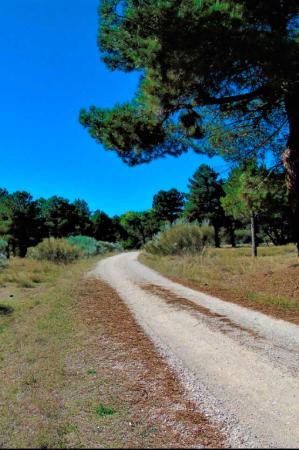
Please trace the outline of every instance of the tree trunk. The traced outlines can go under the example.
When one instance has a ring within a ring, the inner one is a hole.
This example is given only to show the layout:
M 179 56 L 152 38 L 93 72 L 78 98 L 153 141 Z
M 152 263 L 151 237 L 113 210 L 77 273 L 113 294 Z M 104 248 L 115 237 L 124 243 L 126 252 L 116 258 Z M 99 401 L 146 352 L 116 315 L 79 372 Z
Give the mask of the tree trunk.
M 18 251 L 18 256 L 22 258 L 24 258 L 26 256 L 27 250 L 27 246 L 21 245 L 20 244 Z
M 297 254 L 299 257 L 299 91 L 294 93 L 287 95 L 285 101 L 286 110 L 289 124 L 289 136 L 286 150 L 284 152 L 282 158 L 283 163 L 286 170 L 286 179 L 289 199 L 291 220 L 292 233 L 292 237 L 297 247 Z
M 235 225 L 233 221 L 232 221 L 229 226 L 229 231 L 230 243 L 233 248 L 237 247 L 236 246 L 235 231 Z
M 215 247 L 218 248 L 220 247 L 220 242 L 219 231 L 219 227 L 214 225 L 214 237 Z
M 257 257 L 257 253 L 256 236 L 256 221 L 254 213 L 252 213 L 251 216 L 251 241 L 252 253 L 252 257 Z

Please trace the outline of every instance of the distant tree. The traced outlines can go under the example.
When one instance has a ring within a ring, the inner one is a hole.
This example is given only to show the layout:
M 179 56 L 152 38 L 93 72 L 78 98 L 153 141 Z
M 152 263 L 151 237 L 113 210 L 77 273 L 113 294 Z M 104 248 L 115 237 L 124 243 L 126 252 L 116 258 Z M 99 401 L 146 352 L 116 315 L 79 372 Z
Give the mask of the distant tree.
M 85 200 L 77 199 L 71 204 L 74 206 L 74 217 L 75 229 L 75 233 L 79 235 L 83 235 L 87 236 L 91 235 L 92 231 L 92 225 L 90 217 L 91 215 L 87 202 Z
M 110 242 L 119 242 L 123 241 L 124 242 L 128 237 L 126 230 L 125 230 L 121 224 L 121 221 L 120 216 L 116 215 L 114 215 L 111 220 L 112 220 L 113 234 L 113 240 Z
M 14 255 L 22 257 L 26 256 L 27 248 L 35 245 L 41 240 L 42 236 L 43 223 L 39 215 L 39 208 L 37 202 L 33 201 L 32 197 L 27 191 L 16 191 L 16 192 L 8 196 L 8 218 L 9 228 L 8 226 L 9 245 Z
M 266 171 L 266 172 L 263 182 L 265 191 L 265 196 L 262 204 L 262 208 L 258 216 L 261 232 L 275 245 L 283 245 L 294 240 L 294 236 L 292 234 L 291 220 L 289 207 L 287 189 L 285 183 L 285 174 L 280 171 Z
M 139 248 L 144 245 L 147 241 L 152 238 L 155 233 L 159 230 L 159 227 L 152 211 L 137 212 L 129 211 L 120 216 L 120 223 L 122 227 L 123 227 L 127 234 L 127 239 L 125 243 L 125 248 Z
M 153 206 L 152 204 L 153 211 L 158 220 L 163 222 L 168 221 L 172 223 L 181 215 L 183 210 L 184 204 L 185 195 L 174 188 L 167 191 L 161 189 L 153 198 Z
M 160 231 L 161 227 L 161 221 L 157 219 L 157 217 L 153 209 L 149 209 L 149 210 L 143 212 L 144 218 L 144 222 L 146 238 L 146 241 L 153 238 L 154 235 Z
M 252 256 L 257 256 L 257 218 L 263 209 L 268 192 L 264 179 L 267 173 L 265 168 L 258 168 L 257 164 L 253 159 L 245 164 L 237 168 L 233 169 L 227 181 L 223 187 L 225 194 L 221 199 L 221 203 L 227 215 L 231 215 L 235 219 L 246 220 L 250 221 L 251 227 Z
M 237 228 L 240 227 L 241 223 L 240 221 L 235 219 L 231 216 L 230 216 L 226 214 L 225 215 L 223 219 L 223 225 L 225 229 L 225 233 L 228 238 L 229 242 L 230 243 L 232 247 L 236 247 L 236 237 L 235 233 Z
M 48 199 L 40 199 L 37 201 L 41 211 L 41 218 L 43 219 L 45 228 L 45 234 L 48 236 L 60 238 L 62 237 L 66 237 L 72 234 L 76 233 L 76 225 L 75 206 L 66 199 L 58 196 L 53 196 Z
M 213 169 L 203 163 L 189 180 L 188 188 L 189 186 L 190 191 L 187 195 L 187 202 L 185 208 L 185 215 L 190 220 L 198 220 L 200 223 L 207 219 L 213 227 L 215 234 L 215 247 L 220 247 L 220 240 L 219 233 L 220 229 L 224 224 L 224 213 L 220 199 L 224 194 L 222 186 L 222 182 L 218 180 L 218 174 Z
M 115 242 L 114 230 L 115 228 L 114 224 L 111 218 L 104 212 L 100 210 L 96 210 L 91 216 L 92 226 L 92 234 L 95 239 L 105 241 L 111 242 Z
M 0 200 L 7 197 L 9 194 L 7 190 L 2 188 L 0 188 Z
M 8 242 L 10 235 L 9 235 L 11 223 L 10 197 L 8 191 L 0 188 L 0 238 L 1 238 Z

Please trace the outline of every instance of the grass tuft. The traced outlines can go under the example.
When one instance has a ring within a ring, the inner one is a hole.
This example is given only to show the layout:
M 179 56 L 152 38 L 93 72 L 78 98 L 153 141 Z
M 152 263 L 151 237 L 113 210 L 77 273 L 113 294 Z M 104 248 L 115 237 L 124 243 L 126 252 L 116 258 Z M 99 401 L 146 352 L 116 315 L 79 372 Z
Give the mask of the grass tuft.
M 115 414 L 115 411 L 111 408 L 104 406 L 101 402 L 100 404 L 95 410 L 97 416 L 100 417 L 109 416 Z
M 10 258 L 9 265 L 0 271 L 0 287 L 5 287 L 9 286 L 25 288 L 32 288 L 36 285 L 45 282 L 50 282 L 58 274 L 58 267 L 53 263 L 41 261 L 37 261 L 25 258 L 24 259 L 18 258 Z

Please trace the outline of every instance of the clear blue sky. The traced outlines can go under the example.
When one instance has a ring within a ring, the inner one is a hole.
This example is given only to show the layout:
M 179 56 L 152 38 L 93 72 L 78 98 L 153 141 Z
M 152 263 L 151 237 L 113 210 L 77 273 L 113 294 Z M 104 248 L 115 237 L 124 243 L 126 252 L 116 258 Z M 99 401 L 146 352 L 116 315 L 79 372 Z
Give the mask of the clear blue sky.
M 1 57 L 0 78 L 1 93 L 0 142 L 1 155 L 0 174 L 0 186 L 10 190 L 28 190 L 36 198 L 42 196 L 60 195 L 70 199 L 81 198 L 88 202 L 92 210 L 101 209 L 112 215 L 131 210 L 143 210 L 151 207 L 152 197 L 159 189 L 169 189 L 174 187 L 185 192 L 188 180 L 201 162 L 213 163 L 210 159 L 190 152 L 179 158 L 167 158 L 134 168 L 129 168 L 112 152 L 107 152 L 90 138 L 87 131 L 78 123 L 79 110 L 92 104 L 99 106 L 109 106 L 129 99 L 133 96 L 137 82 L 136 76 L 108 71 L 101 61 L 96 42 L 98 19 L 97 12 L 98 0 L 0 0 L 0 53 Z M 218 158 L 212 165 L 217 169 L 224 169 L 223 161 Z

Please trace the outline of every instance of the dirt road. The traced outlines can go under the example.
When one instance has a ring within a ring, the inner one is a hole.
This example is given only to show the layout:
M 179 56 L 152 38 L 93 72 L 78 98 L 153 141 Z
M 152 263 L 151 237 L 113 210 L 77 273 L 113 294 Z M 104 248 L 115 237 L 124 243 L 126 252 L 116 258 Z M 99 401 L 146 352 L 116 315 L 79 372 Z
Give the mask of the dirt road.
M 109 283 L 127 304 L 138 321 L 181 380 L 186 390 L 186 395 L 196 400 L 200 409 L 224 428 L 233 447 L 281 447 L 294 448 L 299 446 L 299 327 L 228 302 L 217 299 L 172 282 L 138 262 L 138 251 L 114 256 L 101 261 L 90 275 L 100 277 Z

